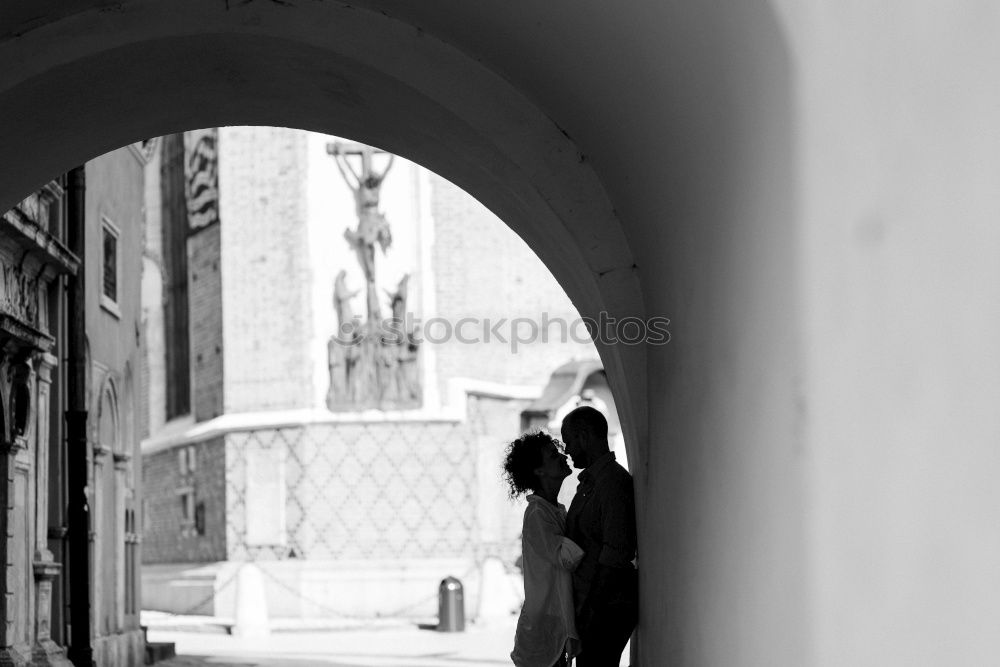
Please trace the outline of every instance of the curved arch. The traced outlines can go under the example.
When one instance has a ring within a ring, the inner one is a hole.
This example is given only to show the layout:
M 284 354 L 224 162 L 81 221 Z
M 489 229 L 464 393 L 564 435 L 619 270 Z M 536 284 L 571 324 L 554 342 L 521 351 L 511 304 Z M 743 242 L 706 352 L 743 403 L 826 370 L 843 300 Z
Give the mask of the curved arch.
M 121 452 L 123 438 L 120 429 L 120 411 L 117 384 L 109 372 L 104 378 L 97 394 L 96 417 L 95 423 L 97 442 L 101 444 L 110 446 L 112 452 L 117 453 Z
M 811 593 L 803 522 L 814 499 L 802 491 L 802 410 L 786 398 L 801 393 L 803 297 L 798 291 L 799 257 L 809 257 L 799 238 L 796 136 L 812 143 L 825 122 L 803 128 L 796 114 L 822 118 L 795 89 L 800 65 L 829 65 L 789 50 L 778 14 L 782 2 L 676 3 L 539 2 L 511 8 L 503 2 L 359 0 L 225 2 L 221 0 L 48 0 L 42 3 L 19 0 L 0 9 L 0 148 L 15 159 L 0 162 L 0 206 L 4 206 L 67 167 L 128 142 L 172 131 L 224 124 L 280 124 L 350 136 L 405 155 L 439 172 L 480 199 L 519 233 L 542 258 L 583 314 L 668 315 L 677 323 L 674 345 L 600 348 L 625 423 L 636 475 L 644 587 L 643 621 L 665 629 L 643 637 L 644 663 L 661 664 L 671 658 L 716 664 L 773 660 L 775 644 L 797 665 L 807 662 Z M 784 7 L 813 51 L 816 15 Z M 647 445 L 647 397 L 655 403 Z M 779 597 L 772 577 L 755 575 L 781 573 Z M 824 152 L 805 152 L 809 160 L 824 160 Z M 617 212 L 631 234 L 629 247 Z
M 504 79 L 453 47 L 400 20 L 336 3 L 318 3 L 296 13 L 260 9 L 227 13 L 205 2 L 178 12 L 175 3 L 147 2 L 121 16 L 90 9 L 60 18 L 0 44 L 0 61 L 18 64 L 0 73 L 0 112 L 7 123 L 0 145 L 8 154 L 31 155 L 30 163 L 0 164 L 0 207 L 69 166 L 127 143 L 178 130 L 233 124 L 290 126 L 355 138 L 405 156 L 445 176 L 480 200 L 518 233 L 553 273 L 583 316 L 597 317 L 602 310 L 617 317 L 644 313 L 643 299 L 631 250 L 604 187 L 579 146 L 541 110 Z M 630 447 L 645 435 L 645 352 L 641 347 L 597 345 L 628 423 Z M 44 99 L 54 93 L 81 103 L 22 106 L 23 99 Z
M 67 167 L 125 143 L 166 132 L 224 124 L 281 124 L 350 136 L 407 156 L 441 173 L 487 204 L 535 249 L 583 313 L 667 315 L 677 323 L 673 344 L 662 348 L 617 346 L 600 350 L 627 427 L 640 514 L 644 621 L 665 630 L 643 636 L 644 665 L 678 659 L 715 664 L 772 660 L 776 644 L 794 665 L 807 663 L 813 590 L 809 572 L 811 536 L 802 527 L 818 499 L 803 491 L 803 427 L 809 418 L 791 398 L 816 389 L 808 363 L 817 353 L 803 350 L 812 291 L 800 293 L 801 259 L 810 257 L 810 236 L 802 237 L 797 198 L 803 191 L 818 206 L 841 194 L 798 182 L 797 162 L 845 164 L 815 137 L 843 120 L 818 113 L 813 86 L 795 90 L 802 74 L 832 81 L 841 74 L 820 14 L 765 0 L 721 3 L 673 2 L 617 3 L 559 0 L 511 6 L 498 0 L 418 2 L 400 0 L 244 1 L 204 0 L 11 0 L 0 9 L 0 147 L 11 158 L 0 163 L 0 206 L 6 205 Z M 781 17 L 806 41 L 790 51 Z M 646 445 L 646 397 L 655 405 Z M 809 166 L 809 179 L 837 173 Z M 843 73 L 861 72 L 863 60 L 849 63 Z M 780 572 L 781 595 L 776 596 L 773 575 Z M 627 226 L 631 249 L 611 201 Z M 641 290 L 633 264 L 642 269 Z

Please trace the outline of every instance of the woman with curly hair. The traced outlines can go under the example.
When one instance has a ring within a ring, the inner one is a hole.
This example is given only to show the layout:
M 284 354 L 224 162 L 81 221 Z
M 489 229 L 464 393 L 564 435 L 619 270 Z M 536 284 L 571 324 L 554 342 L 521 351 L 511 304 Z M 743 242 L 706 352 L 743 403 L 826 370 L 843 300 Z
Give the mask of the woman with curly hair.
M 524 434 L 509 445 L 503 467 L 511 499 L 527 493 L 522 533 L 522 569 L 524 577 L 525 598 L 517 624 L 514 647 L 510 657 L 517 667 L 568 667 L 579 650 L 580 642 L 575 628 L 571 573 L 583 556 L 581 548 L 565 536 L 566 509 L 556 500 L 561 486 L 571 470 L 557 440 L 542 431 Z

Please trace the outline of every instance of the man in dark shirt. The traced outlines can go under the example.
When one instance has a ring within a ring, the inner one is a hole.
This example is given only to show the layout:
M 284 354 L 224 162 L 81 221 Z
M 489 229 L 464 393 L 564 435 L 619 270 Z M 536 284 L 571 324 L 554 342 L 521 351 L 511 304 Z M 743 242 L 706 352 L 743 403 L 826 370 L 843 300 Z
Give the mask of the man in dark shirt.
M 582 651 L 578 659 L 578 667 L 618 667 L 622 652 L 636 624 L 638 615 L 638 594 L 637 573 L 633 564 L 636 553 L 636 540 L 634 490 L 631 476 L 616 460 L 608 445 L 608 428 L 606 418 L 597 410 L 587 405 L 575 409 L 564 418 L 561 429 L 563 441 L 575 467 L 581 469 L 578 488 L 569 508 L 567 519 L 567 536 L 583 549 L 584 557 L 573 574 L 574 599 L 578 635 L 582 643 Z

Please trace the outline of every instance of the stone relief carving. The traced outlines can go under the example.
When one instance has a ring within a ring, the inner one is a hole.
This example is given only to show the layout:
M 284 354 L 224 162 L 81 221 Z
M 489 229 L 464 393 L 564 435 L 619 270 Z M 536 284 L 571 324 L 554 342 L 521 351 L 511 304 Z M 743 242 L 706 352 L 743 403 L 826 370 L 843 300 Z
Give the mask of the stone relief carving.
M 28 222 L 46 231 L 50 231 L 50 220 L 53 210 L 53 205 L 61 198 L 63 191 L 61 186 L 57 182 L 52 181 L 39 190 L 31 194 L 9 210 L 3 213 L 3 218 L 12 222 L 18 219 Z
M 7 314 L 24 323 L 33 326 L 37 326 L 38 306 L 39 293 L 37 280 L 27 277 L 15 267 L 4 265 L 0 271 L 0 313 Z
M 219 222 L 218 160 L 217 147 L 218 130 L 213 128 L 202 130 L 192 131 L 184 133 L 185 155 L 185 176 L 187 196 L 189 226 L 191 230 L 197 230 L 215 223 Z
M 38 362 L 40 353 L 15 338 L 8 338 L 2 347 L 0 363 L 0 435 L 7 448 L 25 447 L 33 421 L 36 407 L 33 403 L 36 373 L 35 367 Z

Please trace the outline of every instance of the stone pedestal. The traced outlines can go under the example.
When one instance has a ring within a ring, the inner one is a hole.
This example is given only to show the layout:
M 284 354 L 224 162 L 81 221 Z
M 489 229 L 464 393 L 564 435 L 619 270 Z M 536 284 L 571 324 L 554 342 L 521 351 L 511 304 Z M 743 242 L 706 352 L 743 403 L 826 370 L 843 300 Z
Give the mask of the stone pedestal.
M 237 581 L 236 607 L 234 617 L 233 634 L 242 637 L 265 637 L 269 635 L 270 628 L 264 584 L 261 572 L 254 563 L 245 563 L 238 572 Z
M 32 663 L 38 665 L 71 665 L 65 654 L 65 649 L 54 642 L 51 637 L 52 595 L 54 582 L 61 573 L 62 565 L 56 562 L 48 547 L 49 452 L 50 440 L 49 436 L 51 371 L 57 364 L 57 357 L 47 353 L 37 355 L 34 374 L 36 387 L 35 430 L 35 556 L 32 564 L 35 582 L 35 612 L 34 643 L 32 649 Z
M 60 573 L 61 565 L 53 561 L 51 553 L 47 551 L 37 554 L 37 559 L 33 564 L 36 590 L 35 595 L 35 641 L 32 651 L 32 665 L 56 665 L 68 667 L 72 664 L 66 656 L 65 649 L 54 642 L 51 638 L 51 629 L 50 625 L 52 592 L 53 582 Z
M 25 574 L 22 568 L 25 539 L 24 531 L 25 491 L 23 460 L 17 460 L 21 448 L 15 443 L 7 441 L 0 444 L 0 498 L 3 504 L 0 525 L 4 529 L 0 535 L 0 560 L 4 565 L 4 575 L 0 581 L 0 602 L 3 606 L 2 615 L 4 622 L 0 628 L 0 667 L 19 666 L 30 664 L 30 646 L 27 641 L 24 625 L 28 614 L 28 591 L 22 578 Z

